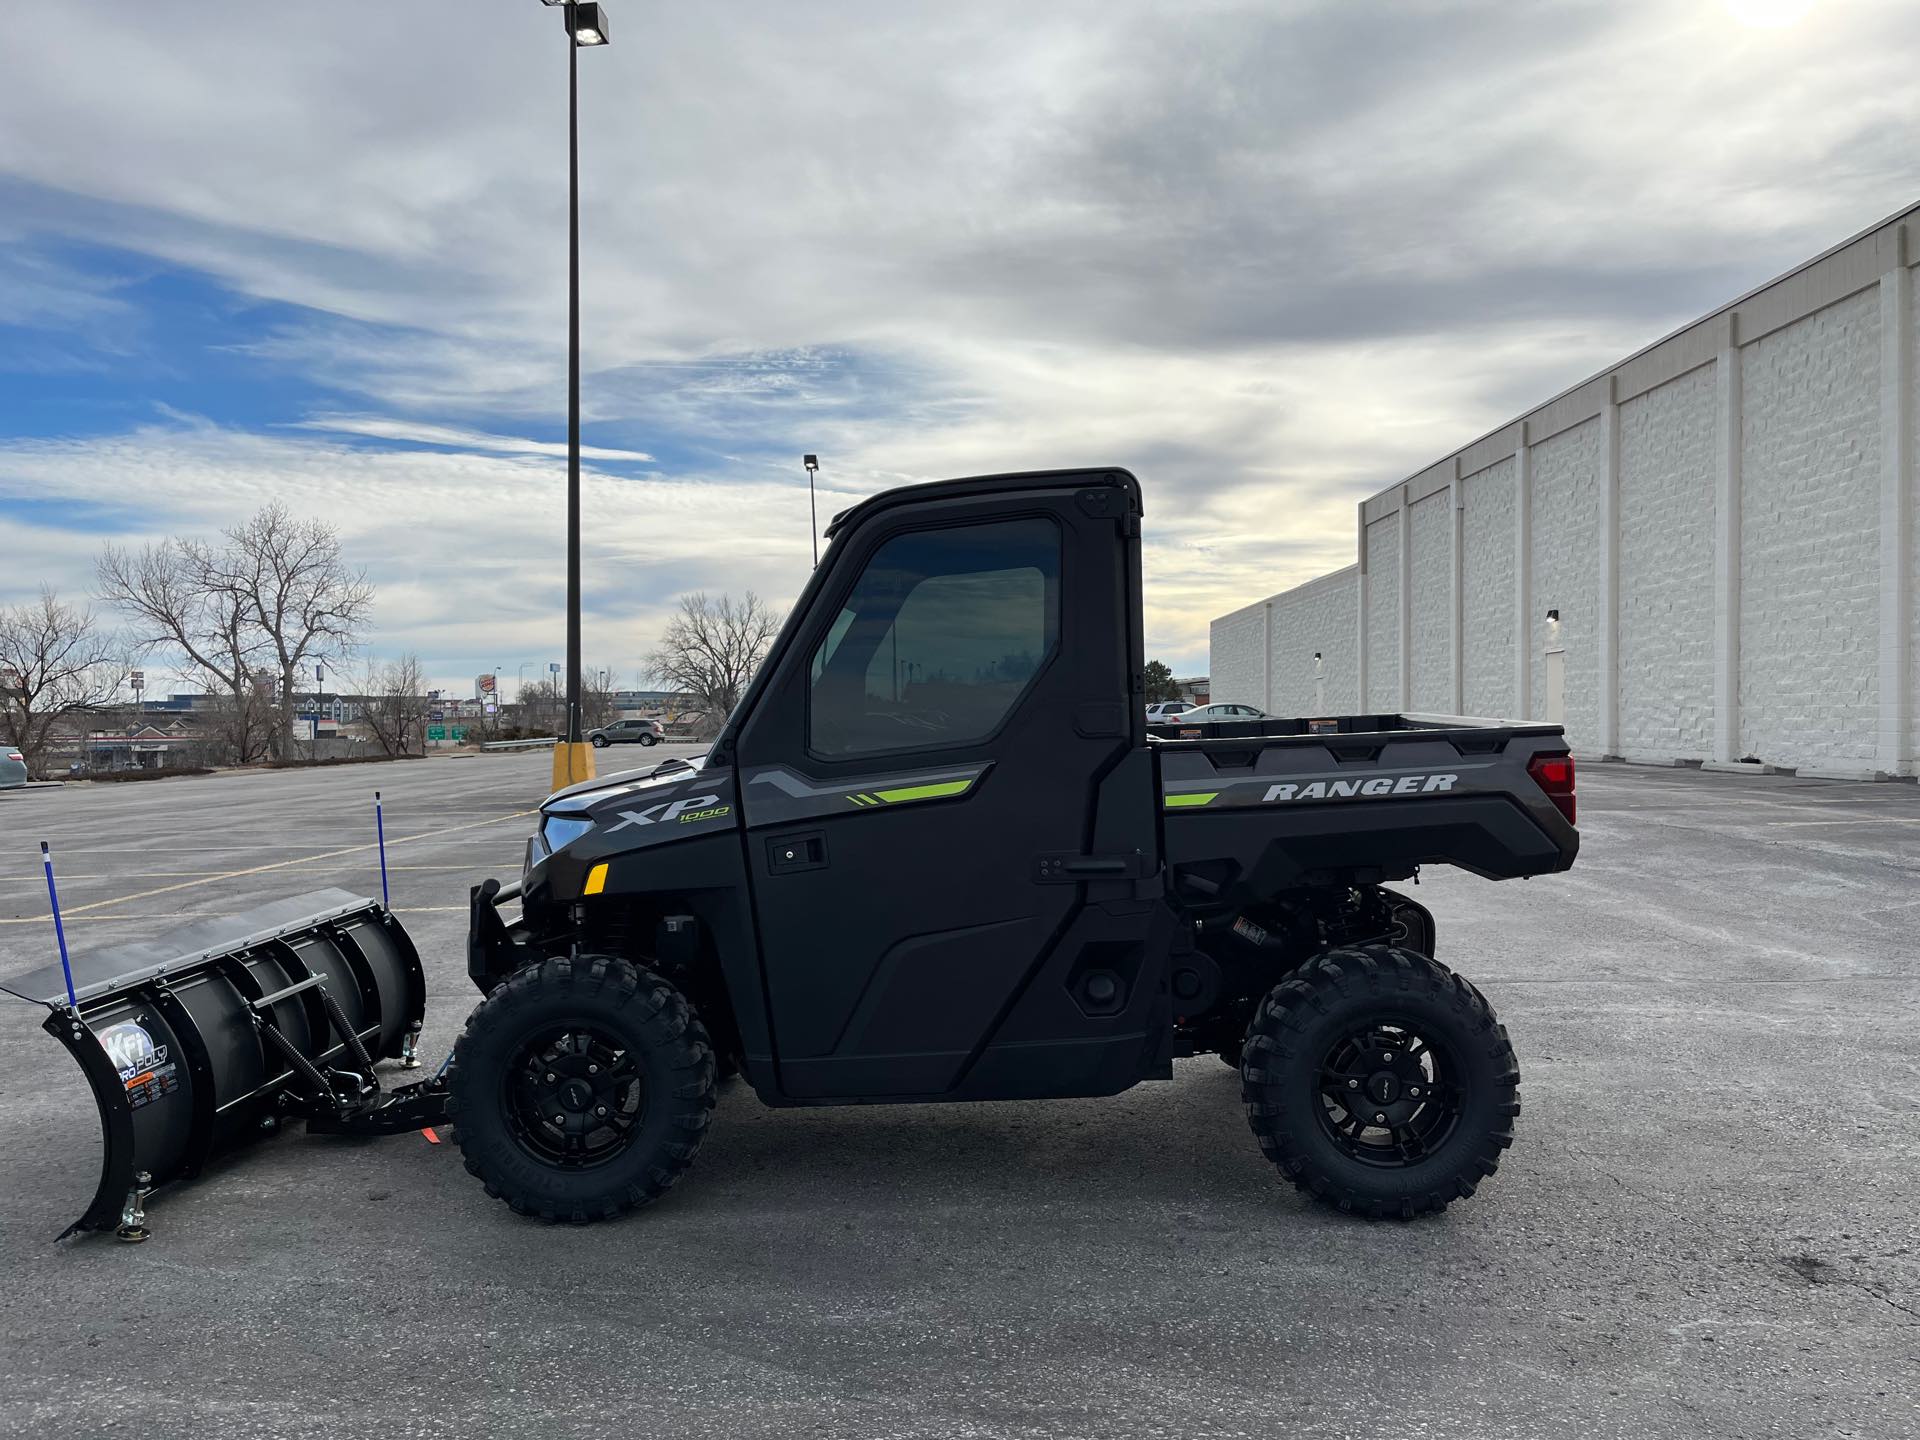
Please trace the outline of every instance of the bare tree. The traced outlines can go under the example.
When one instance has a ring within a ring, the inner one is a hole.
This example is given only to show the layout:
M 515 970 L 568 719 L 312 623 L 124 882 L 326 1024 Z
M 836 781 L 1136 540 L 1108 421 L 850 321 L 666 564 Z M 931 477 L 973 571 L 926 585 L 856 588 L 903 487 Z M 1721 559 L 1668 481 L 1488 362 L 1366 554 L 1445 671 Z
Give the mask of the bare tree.
M 169 539 L 133 552 L 108 546 L 96 566 L 101 596 L 125 615 L 133 627 L 131 641 L 135 653 L 169 652 L 185 660 L 188 674 L 205 689 L 224 697 L 225 703 L 217 721 L 235 760 L 244 764 L 263 757 L 270 744 L 269 688 L 259 683 L 259 661 L 265 641 L 252 626 L 244 596 L 218 583 L 221 564 L 211 547 L 196 541 Z
M 224 532 L 229 544 L 215 555 L 208 581 L 223 598 L 237 605 L 263 640 L 265 655 L 277 672 L 279 717 L 272 733 L 275 753 L 285 754 L 291 741 L 297 672 L 314 662 L 345 654 L 352 646 L 371 609 L 374 592 L 363 573 L 346 565 L 336 531 L 321 519 L 296 519 L 278 501 L 259 510 L 245 525 Z
M 731 594 L 713 598 L 701 592 L 682 597 L 679 612 L 669 623 L 661 641 L 646 659 L 648 673 L 661 686 L 690 695 L 701 712 L 698 728 L 704 739 L 715 733 L 764 659 L 780 622 L 753 591 L 748 590 L 737 600 Z
M 517 698 L 521 726 L 530 731 L 546 730 L 559 736 L 566 718 L 566 695 L 564 685 L 548 679 L 523 686 Z M 583 728 L 595 728 L 614 718 L 613 690 L 617 680 L 611 671 L 583 668 L 581 703 Z
M 360 687 L 367 697 L 361 718 L 386 756 L 424 754 L 428 703 L 423 690 L 422 668 L 417 655 L 408 653 L 393 661 L 369 664 Z
M 244 525 L 226 532 L 224 545 L 173 538 L 132 553 L 108 546 L 97 566 L 102 596 L 130 617 L 141 652 L 165 651 L 181 655 L 203 686 L 227 697 L 220 723 L 239 763 L 290 753 L 297 677 L 304 666 L 346 654 L 370 611 L 373 593 L 363 574 L 345 565 L 336 533 L 323 520 L 298 520 L 277 502 L 262 509 Z
M 58 727 L 70 717 L 108 702 L 115 694 L 124 671 L 117 653 L 118 640 L 102 629 L 91 609 L 61 602 L 50 588 L 43 587 L 37 601 L 0 609 L 0 737 L 19 750 L 32 774 L 44 774 L 45 753 Z

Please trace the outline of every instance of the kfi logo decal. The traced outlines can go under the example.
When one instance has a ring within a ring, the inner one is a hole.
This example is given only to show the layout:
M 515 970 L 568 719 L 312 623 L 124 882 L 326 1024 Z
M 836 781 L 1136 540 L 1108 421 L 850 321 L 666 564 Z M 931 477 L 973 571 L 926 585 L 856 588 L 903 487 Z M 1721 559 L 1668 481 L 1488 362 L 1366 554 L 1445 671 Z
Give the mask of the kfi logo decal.
M 730 807 L 721 807 L 718 794 L 707 794 L 657 804 L 638 811 L 625 810 L 618 812 L 621 818 L 619 823 L 609 827 L 607 833 L 616 833 L 631 826 L 644 826 L 677 821 L 683 818 L 713 818 L 730 812 Z M 690 812 L 715 810 L 716 816 L 692 816 Z
M 169 1047 L 155 1044 L 149 1032 L 136 1022 L 123 1020 L 99 1032 L 97 1037 L 122 1081 L 131 1085 L 144 1075 L 167 1062 Z

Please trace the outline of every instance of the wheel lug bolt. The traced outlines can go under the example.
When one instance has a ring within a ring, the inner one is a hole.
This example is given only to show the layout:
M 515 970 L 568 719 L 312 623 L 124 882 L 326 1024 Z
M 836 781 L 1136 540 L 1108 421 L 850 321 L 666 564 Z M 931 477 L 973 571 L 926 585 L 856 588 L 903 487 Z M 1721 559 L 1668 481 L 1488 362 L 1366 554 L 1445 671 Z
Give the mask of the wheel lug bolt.
M 1359 1080 L 1350 1078 L 1346 1081 L 1347 1088 L 1351 1090 L 1359 1088 Z
M 1408 1092 L 1411 1097 L 1417 1097 L 1421 1094 L 1421 1090 L 1419 1086 L 1410 1086 Z
M 599 1067 L 595 1063 L 590 1063 L 587 1068 L 589 1074 L 597 1074 Z
M 1388 1117 L 1383 1113 L 1376 1113 L 1374 1117 L 1376 1123 L 1385 1124 Z
M 545 1077 L 545 1081 L 548 1083 L 552 1083 L 555 1081 L 556 1077 L 553 1072 L 546 1072 Z
M 554 1123 L 557 1125 L 564 1125 L 565 1121 L 565 1116 L 561 1114 L 556 1114 L 554 1117 Z
M 597 1116 L 605 1116 L 607 1112 L 607 1108 L 603 1105 L 597 1107 L 595 1112 Z

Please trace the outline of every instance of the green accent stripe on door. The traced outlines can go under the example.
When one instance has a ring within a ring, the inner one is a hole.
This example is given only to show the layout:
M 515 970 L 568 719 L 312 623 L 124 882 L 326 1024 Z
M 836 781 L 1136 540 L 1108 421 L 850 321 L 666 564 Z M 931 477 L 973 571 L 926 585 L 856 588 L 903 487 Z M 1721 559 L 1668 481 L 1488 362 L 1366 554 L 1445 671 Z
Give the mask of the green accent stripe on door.
M 944 797 L 965 793 L 973 783 L 973 777 L 956 780 L 901 788 L 874 791 L 880 800 L 890 803 L 895 803 Z
M 1164 803 L 1167 808 L 1203 806 L 1215 799 L 1220 792 L 1202 792 L 1198 793 L 1172 794 L 1165 796 Z

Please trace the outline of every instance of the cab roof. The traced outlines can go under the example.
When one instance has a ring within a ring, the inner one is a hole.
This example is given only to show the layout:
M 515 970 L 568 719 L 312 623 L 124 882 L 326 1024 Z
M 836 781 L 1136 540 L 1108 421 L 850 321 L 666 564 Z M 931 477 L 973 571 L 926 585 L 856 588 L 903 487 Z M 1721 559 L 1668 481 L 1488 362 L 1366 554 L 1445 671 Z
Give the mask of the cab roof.
M 1103 467 L 1087 469 L 1062 469 L 965 477 L 896 487 L 877 494 L 833 516 L 824 534 L 829 540 L 881 512 L 899 505 L 1033 488 L 1037 485 L 1068 487 L 1112 486 L 1126 491 L 1132 513 L 1141 512 L 1141 492 L 1138 480 L 1123 467 Z

